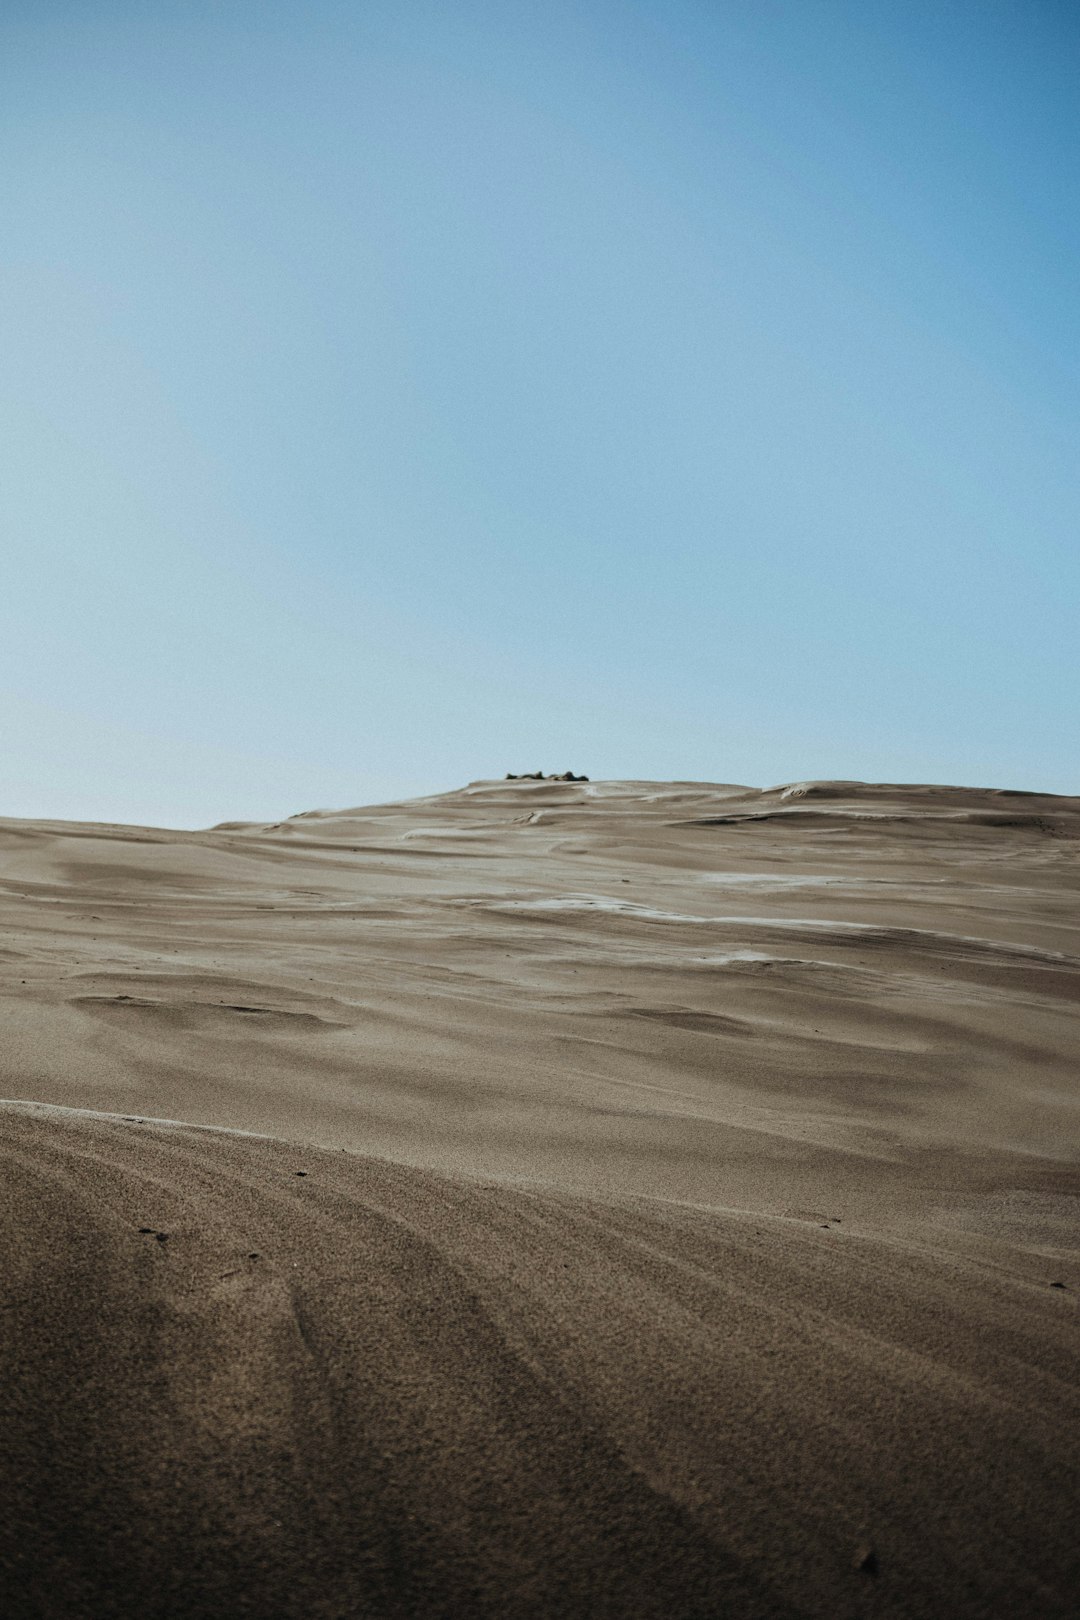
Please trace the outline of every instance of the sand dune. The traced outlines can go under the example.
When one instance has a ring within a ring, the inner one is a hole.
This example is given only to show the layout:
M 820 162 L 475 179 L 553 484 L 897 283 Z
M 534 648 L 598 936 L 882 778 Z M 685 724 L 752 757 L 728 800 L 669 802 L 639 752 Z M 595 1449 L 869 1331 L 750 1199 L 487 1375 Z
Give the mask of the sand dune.
M 419 802 L 191 831 L 0 821 L 0 1111 L 6 1465 L 0 1475 L 0 1599 L 12 1615 L 1064 1616 L 1078 1613 L 1080 1181 L 1080 800 L 964 789 L 808 783 L 766 791 L 706 784 L 492 782 Z

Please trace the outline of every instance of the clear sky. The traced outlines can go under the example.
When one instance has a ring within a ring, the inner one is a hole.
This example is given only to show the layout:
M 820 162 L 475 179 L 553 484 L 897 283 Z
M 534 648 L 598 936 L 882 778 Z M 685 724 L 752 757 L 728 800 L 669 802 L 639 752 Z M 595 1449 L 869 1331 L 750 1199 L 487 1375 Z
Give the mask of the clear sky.
M 242 0 L 6 1 L 0 13 L 0 557 L 0 813 L 196 825 L 430 792 L 512 769 L 755 783 L 834 776 L 1080 791 L 1080 8 L 1068 0 Z

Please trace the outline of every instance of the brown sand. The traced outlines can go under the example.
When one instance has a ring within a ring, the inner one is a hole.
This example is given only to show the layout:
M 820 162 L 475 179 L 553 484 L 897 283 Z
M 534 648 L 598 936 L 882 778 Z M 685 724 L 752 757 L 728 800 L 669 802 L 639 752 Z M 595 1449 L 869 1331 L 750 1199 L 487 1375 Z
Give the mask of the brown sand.
M 822 784 L 768 792 L 696 784 L 491 782 L 427 801 L 196 833 L 67 824 L 0 822 L 0 1094 L 3 1409 L 0 1478 L 0 1609 L 13 1616 L 269 1616 L 1074 1616 L 1080 1613 L 1080 1074 L 1080 800 L 955 789 Z

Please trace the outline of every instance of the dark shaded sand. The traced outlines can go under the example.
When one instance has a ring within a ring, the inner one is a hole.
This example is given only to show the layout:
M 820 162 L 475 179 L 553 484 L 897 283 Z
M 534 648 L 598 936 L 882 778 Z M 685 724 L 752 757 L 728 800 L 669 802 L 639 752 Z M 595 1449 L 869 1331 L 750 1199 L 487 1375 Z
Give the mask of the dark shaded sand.
M 706 785 L 513 783 L 397 806 L 202 833 L 0 822 L 0 1072 L 2 1432 L 0 1606 L 10 1616 L 1074 1616 L 1080 1613 L 1080 1077 L 1080 805 L 1075 799 L 831 783 L 763 793 Z

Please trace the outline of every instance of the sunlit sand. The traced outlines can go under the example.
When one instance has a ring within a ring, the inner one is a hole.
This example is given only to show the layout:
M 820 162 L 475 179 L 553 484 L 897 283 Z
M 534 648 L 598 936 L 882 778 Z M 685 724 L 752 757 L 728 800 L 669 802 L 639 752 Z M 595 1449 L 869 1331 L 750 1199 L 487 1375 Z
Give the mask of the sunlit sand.
M 763 792 L 726 785 L 516 780 L 405 803 L 195 832 L 11 820 L 0 823 L 3 1209 L 4 1560 L 14 1615 L 503 1616 L 1062 1616 L 1076 1613 L 1080 1453 L 1077 1304 L 1080 1281 L 1080 800 L 951 788 L 809 784 Z

